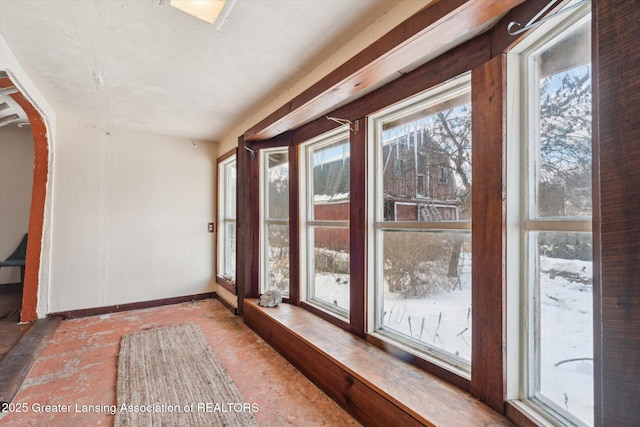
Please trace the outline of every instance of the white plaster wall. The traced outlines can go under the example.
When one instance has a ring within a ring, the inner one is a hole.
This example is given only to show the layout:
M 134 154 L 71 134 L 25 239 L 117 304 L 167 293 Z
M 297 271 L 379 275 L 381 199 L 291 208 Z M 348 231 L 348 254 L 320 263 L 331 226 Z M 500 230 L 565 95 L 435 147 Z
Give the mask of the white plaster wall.
M 122 129 L 105 129 L 100 124 L 80 124 L 60 104 L 53 109 L 37 88 L 41 85 L 23 68 L 0 34 L 0 69 L 6 70 L 24 95 L 35 105 L 45 119 L 49 144 L 49 177 L 47 185 L 37 312 L 40 318 L 51 312 L 96 307 L 188 295 L 215 290 L 213 267 L 215 263 L 214 234 L 207 232 L 207 222 L 214 222 L 215 202 L 215 164 L 218 153 L 217 144 Z
M 14 251 L 24 235 L 28 230 L 33 178 L 34 154 L 34 147 L 32 134 L 29 125 L 20 128 L 16 125 L 0 127 L 0 260 L 4 260 Z M 16 267 L 0 269 L 0 284 L 11 283 L 18 283 L 20 279 L 20 269 Z
M 215 291 L 213 277 L 215 234 L 207 232 L 207 223 L 214 220 L 215 171 L 217 144 L 122 129 L 106 129 L 96 124 L 82 124 L 73 120 L 59 119 L 55 161 L 56 175 L 54 182 L 52 258 L 49 312 L 107 306 Z

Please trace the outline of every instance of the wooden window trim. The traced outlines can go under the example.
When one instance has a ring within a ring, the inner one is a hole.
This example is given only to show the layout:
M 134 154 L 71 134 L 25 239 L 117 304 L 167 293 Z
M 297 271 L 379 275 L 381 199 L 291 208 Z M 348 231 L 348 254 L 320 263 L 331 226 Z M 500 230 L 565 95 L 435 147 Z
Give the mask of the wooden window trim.
M 245 213 L 251 218 L 251 226 L 248 231 L 253 244 L 248 246 L 250 255 L 249 258 L 251 260 L 249 269 L 250 273 L 250 280 L 244 294 L 250 296 L 256 296 L 260 294 L 260 281 L 259 277 L 260 271 L 260 252 L 260 222 L 259 215 L 252 214 L 260 211 L 260 199 L 258 193 L 252 191 L 248 197 L 249 212 Z M 246 159 L 245 163 L 249 162 L 249 169 L 250 173 L 249 182 L 247 186 L 248 189 L 255 188 L 259 189 L 262 184 L 262 180 L 260 174 L 260 167 L 259 162 L 254 160 L 247 150 L 244 150 L 246 154 Z M 246 249 L 239 247 L 237 256 L 247 256 Z
M 299 146 L 289 146 L 288 152 L 289 156 L 289 232 L 290 249 L 296 248 L 296 250 L 290 250 L 290 255 L 289 298 L 287 301 L 295 305 L 300 305 L 300 262 L 298 249 L 300 246 L 300 208 L 300 199 L 299 188 L 300 182 L 299 159 Z
M 636 28 L 640 17 L 640 8 L 628 2 L 593 1 L 592 6 L 592 27 L 594 127 L 593 167 L 594 303 L 594 354 L 595 426 L 634 425 L 640 418 L 640 406 L 637 398 L 640 394 L 640 364 L 632 363 L 640 352 L 640 289 L 637 279 L 640 275 L 640 249 L 637 238 L 638 222 L 637 199 L 629 195 L 637 193 L 640 180 L 640 159 L 638 121 L 640 110 L 638 83 L 640 56 L 637 38 L 628 38 L 628 30 Z
M 506 257 L 506 55 L 499 55 L 472 72 L 472 123 L 482 123 L 482 126 L 472 126 L 473 183 L 472 206 L 472 284 L 472 353 L 471 392 L 499 412 L 503 412 L 506 395 L 506 265 L 504 261 Z
M 333 110 L 326 115 L 339 117 L 353 122 L 425 91 L 480 66 L 491 59 L 490 40 L 490 32 L 485 32 L 395 80 L 376 90 L 346 105 Z M 299 144 L 316 136 L 331 131 L 340 125 L 328 120 L 323 116 L 295 129 L 290 132 L 291 144 Z
M 356 335 L 361 337 L 365 337 L 367 314 L 367 200 L 367 173 L 368 127 L 368 118 L 358 119 L 351 127 L 350 136 L 350 231 L 350 321 L 349 330 Z
M 488 3 L 483 0 L 451 0 L 444 2 L 433 2 L 393 29 L 322 79 L 281 107 L 269 116 L 245 132 L 244 141 L 267 140 L 287 130 L 298 127 L 312 117 L 316 117 L 332 106 L 352 99 L 381 81 L 398 76 L 398 71 L 412 66 L 417 58 L 432 59 L 435 52 L 446 47 L 455 39 L 467 39 L 480 32 L 487 24 L 523 2 L 523 0 L 505 0 Z M 463 21 L 465 25 L 455 25 L 451 21 Z
M 259 163 L 253 162 L 251 153 L 245 149 L 244 139 L 241 135 L 238 139 L 238 147 L 236 159 L 237 174 L 237 200 L 236 265 L 236 282 L 238 310 L 238 314 L 243 315 L 244 303 L 244 298 L 251 297 L 258 297 L 259 289 L 259 215 L 252 215 L 252 212 L 258 212 L 259 206 Z

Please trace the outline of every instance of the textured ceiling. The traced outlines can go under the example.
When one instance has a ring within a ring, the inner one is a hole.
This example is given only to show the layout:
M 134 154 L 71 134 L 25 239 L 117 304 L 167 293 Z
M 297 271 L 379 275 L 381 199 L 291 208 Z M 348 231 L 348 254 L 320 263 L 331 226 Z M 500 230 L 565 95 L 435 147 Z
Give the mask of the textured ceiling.
M 246 117 L 286 87 L 286 82 L 303 77 L 340 45 L 397 4 L 397 0 L 238 0 L 220 30 L 169 6 L 166 0 L 39 0 L 0 0 L 0 32 L 30 77 L 53 108 L 73 115 L 81 120 L 203 140 L 220 140 Z

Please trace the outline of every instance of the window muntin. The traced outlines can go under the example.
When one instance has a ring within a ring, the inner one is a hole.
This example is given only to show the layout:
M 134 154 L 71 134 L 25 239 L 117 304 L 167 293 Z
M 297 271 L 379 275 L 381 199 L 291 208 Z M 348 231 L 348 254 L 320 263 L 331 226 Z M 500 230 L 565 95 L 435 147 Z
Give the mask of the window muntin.
M 218 223 L 219 238 L 218 239 L 218 274 L 228 281 L 235 281 L 236 269 L 236 184 L 237 180 L 236 167 L 236 156 L 234 155 L 219 163 L 218 177 L 219 183 L 219 200 L 218 198 L 220 217 Z
M 350 308 L 349 260 L 350 174 L 350 153 L 349 134 L 343 130 L 310 141 L 303 146 L 303 170 L 301 176 L 305 177 L 301 188 L 304 202 L 303 223 L 301 230 L 304 257 L 303 268 L 306 273 L 307 283 L 305 300 L 310 303 L 344 320 L 348 320 Z
M 431 91 L 418 99 L 414 99 L 372 118 L 373 159 L 370 177 L 373 183 L 374 217 L 372 263 L 374 272 L 371 287 L 375 297 L 374 324 L 370 331 L 384 339 L 398 344 L 468 378 L 471 359 L 471 126 L 470 78 L 465 76 Z M 398 163 L 404 164 L 404 175 L 399 177 L 396 172 Z
M 508 382 L 521 377 L 520 396 L 544 418 L 576 425 L 593 425 L 593 302 L 592 293 L 591 174 L 592 170 L 590 32 L 589 10 L 587 6 L 560 22 L 549 22 L 525 39 L 527 46 L 519 49 L 519 61 L 511 62 L 518 69 L 522 94 L 516 105 L 521 106 L 521 135 L 523 151 L 520 160 L 509 157 L 510 196 L 519 198 L 522 209 L 517 217 L 509 214 L 520 225 L 509 228 L 511 242 L 516 242 L 514 234 L 519 234 L 521 248 L 520 263 L 508 262 L 509 286 L 516 286 L 518 276 L 521 282 L 520 299 L 511 301 L 510 313 L 518 312 L 520 317 L 520 334 L 523 340 L 519 347 L 520 376 L 511 375 Z M 512 204 L 513 213 L 520 209 Z
M 261 193 L 262 204 L 261 215 L 261 251 L 260 255 L 262 268 L 261 281 L 261 292 L 272 289 L 278 289 L 285 297 L 289 295 L 289 280 L 290 276 L 289 263 L 289 170 L 288 149 L 282 149 L 266 150 L 261 153 L 261 170 L 263 187 Z

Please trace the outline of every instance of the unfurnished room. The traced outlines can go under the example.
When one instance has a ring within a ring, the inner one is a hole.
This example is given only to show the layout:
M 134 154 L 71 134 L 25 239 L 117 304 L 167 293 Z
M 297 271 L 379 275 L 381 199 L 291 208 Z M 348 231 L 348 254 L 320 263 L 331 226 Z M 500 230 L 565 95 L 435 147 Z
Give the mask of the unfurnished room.
M 162 426 L 637 426 L 640 416 L 640 9 L 637 0 L 0 0 L 0 426 Z

